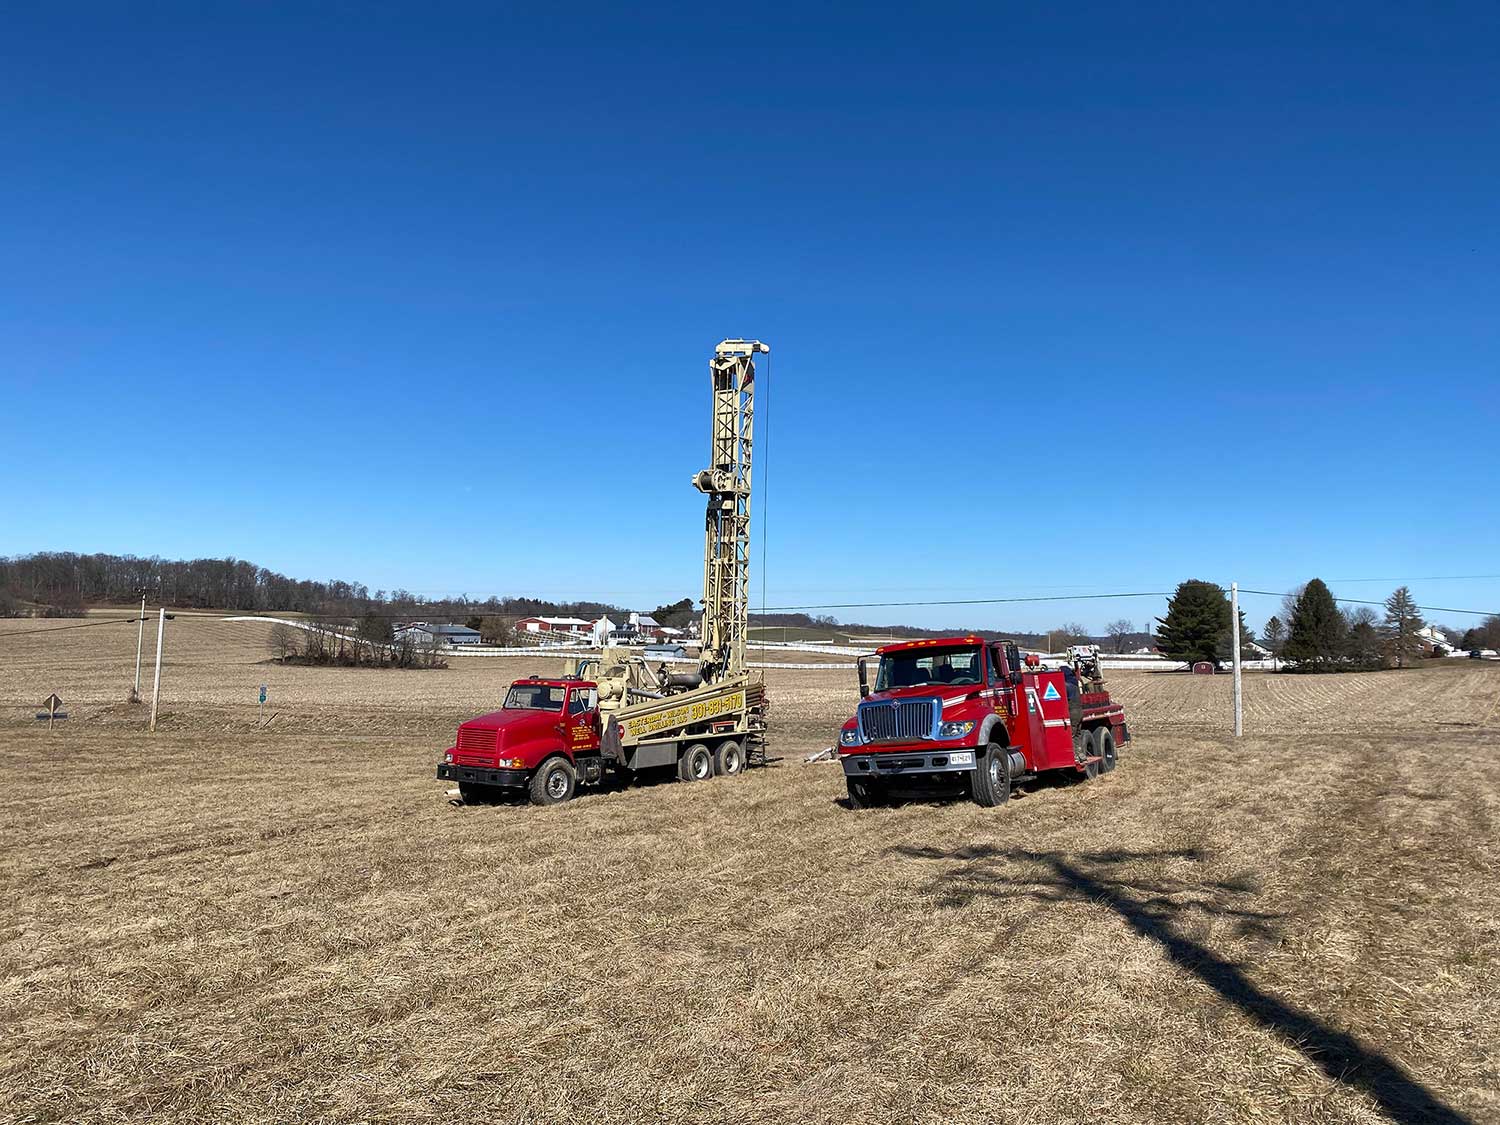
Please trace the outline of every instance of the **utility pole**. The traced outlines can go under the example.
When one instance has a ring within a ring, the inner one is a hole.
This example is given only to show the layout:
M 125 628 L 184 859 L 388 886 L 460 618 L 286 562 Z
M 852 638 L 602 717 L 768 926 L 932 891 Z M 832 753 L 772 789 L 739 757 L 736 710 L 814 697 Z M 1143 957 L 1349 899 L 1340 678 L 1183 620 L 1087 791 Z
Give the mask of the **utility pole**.
M 143 587 L 141 597 L 141 609 L 138 624 L 138 640 L 134 684 L 130 699 L 132 703 L 140 703 L 140 677 L 142 656 L 146 600 L 146 591 Z
M 1237 582 L 1231 582 L 1231 613 L 1234 731 L 1234 735 L 1237 739 L 1242 736 L 1242 691 L 1240 630 Z
M 154 733 L 157 725 L 157 721 L 163 650 L 164 627 L 166 616 L 164 606 L 159 611 L 159 616 L 155 663 L 155 675 L 151 708 L 149 730 Z

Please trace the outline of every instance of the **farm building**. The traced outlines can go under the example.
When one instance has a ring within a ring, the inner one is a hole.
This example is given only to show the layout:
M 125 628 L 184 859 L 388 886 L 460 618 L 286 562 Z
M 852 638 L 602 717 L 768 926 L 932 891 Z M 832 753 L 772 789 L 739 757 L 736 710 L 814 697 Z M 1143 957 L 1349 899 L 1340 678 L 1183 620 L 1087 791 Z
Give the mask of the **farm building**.
M 435 640 L 439 645 L 477 645 L 481 643 L 481 636 L 478 630 L 455 624 L 431 624 L 423 622 L 417 622 L 399 627 L 395 630 L 395 636 L 398 641 L 410 639 L 420 643 L 430 643 Z
M 571 617 L 530 617 L 519 620 L 516 626 L 518 630 L 530 633 L 560 632 L 575 633 L 591 628 L 593 623 L 579 618 Z

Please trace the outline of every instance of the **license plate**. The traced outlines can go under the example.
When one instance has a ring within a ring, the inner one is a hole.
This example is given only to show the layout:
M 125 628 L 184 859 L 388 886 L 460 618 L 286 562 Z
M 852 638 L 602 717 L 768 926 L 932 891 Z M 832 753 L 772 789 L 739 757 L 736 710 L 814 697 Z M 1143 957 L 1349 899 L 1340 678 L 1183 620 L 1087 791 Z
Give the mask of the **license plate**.
M 963 752 L 956 752 L 949 755 L 949 764 L 956 766 L 965 766 L 974 764 L 974 756 L 972 751 L 965 751 Z

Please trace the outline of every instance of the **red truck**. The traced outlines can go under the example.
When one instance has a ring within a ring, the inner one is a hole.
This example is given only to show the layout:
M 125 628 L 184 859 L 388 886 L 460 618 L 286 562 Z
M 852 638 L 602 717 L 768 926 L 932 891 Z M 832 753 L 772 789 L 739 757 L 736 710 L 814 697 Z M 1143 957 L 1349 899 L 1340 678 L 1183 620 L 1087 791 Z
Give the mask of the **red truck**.
M 580 780 L 600 780 L 604 772 L 599 756 L 600 726 L 596 685 L 590 682 L 534 677 L 512 683 L 500 709 L 462 723 L 437 772 L 438 778 L 457 782 L 464 802 L 474 805 L 498 789 L 526 790 L 534 804 L 557 804 L 571 799 Z
M 537 805 L 559 804 L 572 798 L 580 785 L 612 779 L 626 780 L 645 771 L 675 769 L 679 781 L 693 781 L 738 775 L 748 766 L 765 758 L 764 686 L 744 675 L 704 686 L 698 674 L 656 676 L 639 661 L 606 665 L 597 658 L 584 658 L 583 667 L 602 667 L 603 681 L 570 674 L 557 678 L 531 676 L 511 683 L 501 708 L 462 723 L 437 768 L 437 778 L 457 783 L 465 804 L 476 804 L 501 790 L 522 791 Z M 628 687 L 625 678 L 633 671 L 667 690 L 659 692 Z M 626 707 L 617 705 L 632 692 L 648 697 Z
M 1115 769 L 1119 746 L 1131 740 L 1123 708 L 1104 689 L 1096 650 L 1074 649 L 1069 663 L 1056 670 L 1043 667 L 1036 656 L 1022 657 L 1016 644 L 966 636 L 896 643 L 877 650 L 878 664 L 873 691 L 867 679 L 867 657 L 858 661 L 861 702 L 840 733 L 838 749 L 852 808 L 881 805 L 895 787 L 962 787 L 983 807 L 1005 804 L 1014 785 L 1053 769 L 1091 777 Z

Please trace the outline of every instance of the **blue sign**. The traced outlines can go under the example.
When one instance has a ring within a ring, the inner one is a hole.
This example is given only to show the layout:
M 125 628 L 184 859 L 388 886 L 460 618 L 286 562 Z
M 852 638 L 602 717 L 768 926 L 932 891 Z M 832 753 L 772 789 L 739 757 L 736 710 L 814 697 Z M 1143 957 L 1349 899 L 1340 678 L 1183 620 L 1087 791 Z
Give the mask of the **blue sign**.
M 267 700 L 267 685 L 261 685 L 259 695 L 259 703 L 264 704 Z
M 1061 698 L 1055 683 L 1049 683 L 1042 697 L 1044 701 L 1056 700 Z

